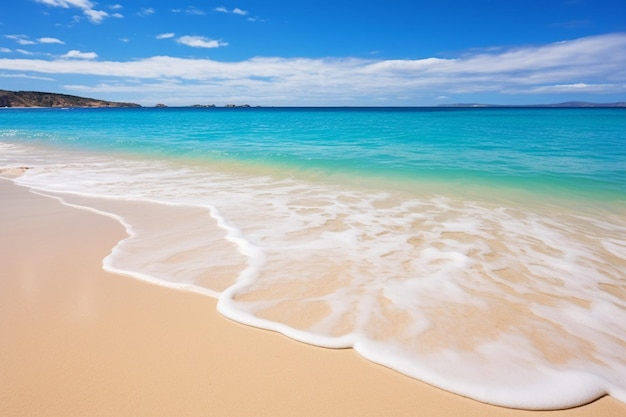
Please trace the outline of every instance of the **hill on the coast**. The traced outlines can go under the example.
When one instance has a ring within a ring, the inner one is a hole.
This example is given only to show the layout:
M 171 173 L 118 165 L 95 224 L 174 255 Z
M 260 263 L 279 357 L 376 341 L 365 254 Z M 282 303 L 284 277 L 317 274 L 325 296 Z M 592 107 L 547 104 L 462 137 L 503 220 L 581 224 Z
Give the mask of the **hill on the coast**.
M 0 90 L 0 107 L 86 107 L 90 108 L 109 107 L 141 107 L 140 105 L 132 103 L 114 102 L 62 94 L 42 92 L 24 91 L 14 91 Z

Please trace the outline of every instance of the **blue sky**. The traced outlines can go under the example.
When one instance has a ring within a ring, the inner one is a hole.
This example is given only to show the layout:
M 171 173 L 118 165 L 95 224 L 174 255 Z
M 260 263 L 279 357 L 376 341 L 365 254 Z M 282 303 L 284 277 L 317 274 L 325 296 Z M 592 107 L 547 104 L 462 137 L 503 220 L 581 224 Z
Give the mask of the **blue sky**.
M 150 105 L 235 104 L 267 105 L 416 106 L 474 102 L 501 104 L 532 104 L 578 100 L 600 102 L 626 101 L 626 0 L 364 0 L 301 0 L 10 0 L 0 5 L 0 89 L 48 91 Z

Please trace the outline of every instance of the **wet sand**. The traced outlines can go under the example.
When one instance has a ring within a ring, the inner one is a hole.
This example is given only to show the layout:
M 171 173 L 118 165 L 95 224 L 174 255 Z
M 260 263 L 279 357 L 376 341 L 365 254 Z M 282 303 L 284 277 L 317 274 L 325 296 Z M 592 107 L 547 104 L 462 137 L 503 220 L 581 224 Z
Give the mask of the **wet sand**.
M 364 360 L 351 350 L 330 350 L 299 343 L 278 334 L 241 325 L 224 318 L 217 313 L 214 300 L 206 296 L 168 289 L 102 271 L 102 260 L 126 233 L 117 221 L 93 213 L 61 205 L 58 201 L 33 194 L 0 178 L 0 416 L 391 416 L 508 416 L 529 417 L 626 416 L 626 405 L 607 396 L 586 406 L 563 411 L 533 412 L 495 407 L 448 393 Z

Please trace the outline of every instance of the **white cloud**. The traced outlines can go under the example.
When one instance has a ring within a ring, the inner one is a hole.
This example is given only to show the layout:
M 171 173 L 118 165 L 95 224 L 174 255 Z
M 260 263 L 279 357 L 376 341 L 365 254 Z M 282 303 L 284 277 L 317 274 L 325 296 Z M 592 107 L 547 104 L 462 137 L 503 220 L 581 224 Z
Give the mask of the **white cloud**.
M 142 8 L 138 13 L 139 16 L 148 16 L 152 15 L 156 13 L 156 10 L 153 8 Z
M 203 11 L 192 6 L 184 9 L 172 9 L 171 11 L 175 13 L 184 13 L 188 15 L 203 16 L 207 13 Z
M 563 93 L 626 94 L 626 34 L 619 33 L 584 38 L 553 44 L 465 55 L 452 59 L 435 58 L 396 60 L 341 58 L 310 59 L 301 58 L 258 57 L 236 62 L 223 62 L 207 59 L 193 59 L 163 56 L 157 56 L 124 62 L 69 59 L 51 60 L 22 58 L 18 59 L 0 58 L 0 70 L 49 74 L 78 74 L 95 77 L 93 85 L 73 86 L 92 92 L 105 92 L 112 84 L 100 84 L 101 78 L 120 80 L 111 91 L 132 94 L 147 94 L 149 90 L 169 100 L 179 96 L 181 100 L 198 95 L 207 97 L 246 98 L 248 102 L 271 103 L 342 103 L 349 99 L 359 103 L 379 97 L 431 97 L 450 96 L 460 99 L 462 94 L 492 93 L 502 95 Z M 194 47 L 218 47 L 220 42 L 197 36 L 182 36 L 176 41 Z M 69 52 L 64 58 L 96 58 L 96 53 Z M 141 80 L 130 84 L 127 79 Z
M 111 17 L 107 12 L 100 10 L 96 10 L 94 3 L 88 0 L 35 0 L 35 1 L 52 7 L 71 8 L 77 8 L 82 10 L 84 15 L 93 23 L 101 23 L 104 18 Z M 115 17 L 122 17 L 117 13 Z
M 156 39 L 169 39 L 175 37 L 175 33 L 171 33 L 172 32 L 168 33 L 163 33 L 156 36 Z
M 31 45 L 36 44 L 36 42 L 28 39 L 18 39 L 17 42 L 18 44 L 23 45 Z
M 11 53 L 12 51 L 13 50 L 4 47 L 0 47 L 0 52 L 5 53 Z
M 626 90 L 626 84 L 618 85 L 620 84 L 592 83 L 587 83 L 579 82 L 581 83 L 566 84 L 546 85 L 533 87 L 526 91 L 533 94 L 576 93 L 591 93 L 595 94 L 602 93 L 604 94 Z
M 220 6 L 213 9 L 215 11 L 223 13 L 229 13 L 241 15 L 247 15 L 248 11 L 239 8 L 235 8 L 231 10 L 230 10 L 223 6 Z
M 97 58 L 98 55 L 94 52 L 82 52 L 78 50 L 70 50 L 69 52 L 62 56 L 62 58 L 77 59 L 82 59 L 91 60 Z
M 35 54 L 31 52 L 23 49 L 16 49 L 16 53 L 17 52 L 24 55 L 33 55 Z
M 222 46 L 226 46 L 229 44 L 215 40 L 214 40 L 201 36 L 181 36 L 176 40 L 178 43 L 192 47 L 203 48 L 217 48 Z
M 36 42 L 29 40 L 27 35 L 20 35 L 22 34 L 17 35 L 11 34 L 13 35 L 5 35 L 5 38 L 13 40 L 15 40 L 18 44 L 23 45 L 35 44 Z
M 114 4 L 109 6 L 108 7 L 112 10 L 118 10 L 123 9 L 123 6 L 120 4 Z
M 32 76 L 27 74 L 14 74 L 0 73 L 0 77 L 5 78 L 17 78 L 30 79 L 46 81 L 54 81 L 54 79 L 47 77 L 36 76 Z
M 56 38 L 48 37 L 43 37 L 38 39 L 38 42 L 44 44 L 64 44 L 66 43 Z
M 45 4 L 49 6 L 56 7 L 68 8 L 73 7 L 81 8 L 83 9 L 92 8 L 93 6 L 92 2 L 88 0 L 36 0 L 37 2 Z
M 104 18 L 109 16 L 108 12 L 91 9 L 87 9 L 83 11 L 86 16 L 93 22 L 96 23 L 100 23 Z
M 38 43 L 45 44 L 57 43 L 58 44 L 64 44 L 64 42 L 56 38 L 48 37 L 42 37 L 34 41 L 30 39 L 27 35 L 23 35 L 5 35 L 6 38 L 14 40 L 21 45 L 33 45 Z

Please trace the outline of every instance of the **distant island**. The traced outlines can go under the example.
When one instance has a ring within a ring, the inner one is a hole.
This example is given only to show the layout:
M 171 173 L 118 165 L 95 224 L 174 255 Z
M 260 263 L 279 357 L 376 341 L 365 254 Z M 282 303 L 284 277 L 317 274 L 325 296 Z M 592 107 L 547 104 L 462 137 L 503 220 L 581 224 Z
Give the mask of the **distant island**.
M 14 91 L 0 90 L 0 107 L 43 107 L 66 108 L 74 107 L 87 108 L 127 107 L 141 107 L 139 104 L 119 102 L 114 102 L 63 94 L 43 92 L 25 91 Z
M 442 104 L 437 107 L 450 107 L 473 108 L 505 108 L 509 107 L 522 108 L 603 108 L 626 107 L 626 102 L 602 103 L 597 103 L 577 101 L 570 101 L 561 103 L 547 104 L 519 105 L 503 105 L 491 104 L 469 103 Z

